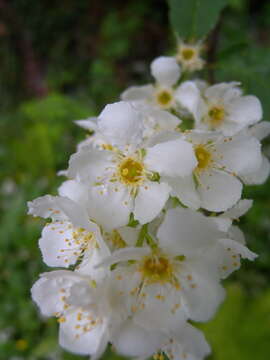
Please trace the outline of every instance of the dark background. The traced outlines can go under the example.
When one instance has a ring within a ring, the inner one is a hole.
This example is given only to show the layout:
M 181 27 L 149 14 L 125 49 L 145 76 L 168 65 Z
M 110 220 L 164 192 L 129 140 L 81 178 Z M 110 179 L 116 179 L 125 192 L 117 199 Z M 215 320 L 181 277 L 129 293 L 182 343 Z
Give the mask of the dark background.
M 79 119 L 98 114 L 105 104 L 117 101 L 121 92 L 130 85 L 150 82 L 149 64 L 156 56 L 175 53 L 175 40 L 168 23 L 166 0 L 123 1 L 111 0 L 65 0 L 59 1 L 39 0 L 0 0 L 0 194 L 1 198 L 0 243 L 0 360 L 22 360 L 77 359 L 82 358 L 62 352 L 57 343 L 57 325 L 54 319 L 42 321 L 30 298 L 30 288 L 40 272 L 48 270 L 42 262 L 37 243 L 43 222 L 26 215 L 26 201 L 47 193 L 55 193 L 63 178 L 56 176 L 56 172 L 66 168 L 69 155 L 75 151 L 76 143 L 85 137 L 85 132 L 74 125 L 73 120 Z M 266 185 L 246 188 L 245 197 L 255 199 L 254 207 L 241 221 L 241 227 L 245 231 L 249 247 L 261 256 L 253 263 L 244 263 L 242 269 L 227 281 L 228 298 L 213 321 L 202 326 L 213 348 L 212 360 L 268 360 L 270 350 L 270 216 L 269 181 Z M 270 120 L 270 1 L 229 0 L 229 5 L 223 12 L 217 28 L 210 37 L 204 56 L 209 62 L 203 73 L 197 74 L 211 81 L 241 81 L 246 92 L 258 95 L 263 103 L 266 121 Z M 264 149 L 270 156 L 270 147 L 266 140 Z M 116 356 L 109 351 L 106 359 L 111 359 Z

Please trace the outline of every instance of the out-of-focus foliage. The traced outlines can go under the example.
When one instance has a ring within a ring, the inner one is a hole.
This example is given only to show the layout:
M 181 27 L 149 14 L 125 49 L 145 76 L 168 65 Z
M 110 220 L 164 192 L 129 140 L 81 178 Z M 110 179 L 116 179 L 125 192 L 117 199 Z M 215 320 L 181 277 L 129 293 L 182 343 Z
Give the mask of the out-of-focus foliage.
M 173 29 L 181 39 L 189 41 L 193 41 L 200 40 L 206 37 L 210 31 L 215 26 L 218 19 L 221 11 L 227 3 L 227 0 L 203 0 L 205 1 L 197 0 L 170 0 L 168 1 L 170 9 L 169 14 L 171 24 Z
M 259 295 L 255 297 L 248 293 L 238 284 L 233 284 L 228 287 L 228 296 L 227 300 L 223 305 L 213 321 L 207 324 L 202 327 L 213 348 L 213 354 L 210 359 L 221 360 L 237 360 L 241 359 L 250 360 L 265 360 L 269 351 L 270 325 L 270 290 L 265 291 Z
M 57 187 L 64 178 L 56 177 L 56 172 L 66 168 L 69 155 L 75 151 L 76 143 L 85 137 L 84 131 L 76 127 L 72 121 L 97 114 L 105 104 L 117 100 L 121 91 L 132 84 L 144 83 L 150 80 L 148 67 L 151 60 L 161 54 L 172 54 L 174 50 L 174 39 L 168 23 L 166 2 L 162 0 L 128 1 L 110 0 L 104 2 L 93 0 L 64 0 L 60 2 L 25 0 L 0 0 L 0 182 L 1 210 L 0 231 L 0 309 L 0 360 L 70 360 L 83 358 L 63 352 L 57 344 L 57 325 L 54 319 L 43 322 L 30 298 L 30 288 L 40 272 L 49 270 L 42 262 L 37 243 L 43 221 L 26 216 L 26 201 L 47 193 L 55 194 Z M 209 340 L 213 345 L 214 353 L 211 360 L 266 360 L 269 356 L 269 329 L 270 299 L 269 295 L 270 249 L 270 182 L 262 186 L 246 188 L 246 197 L 255 199 L 254 206 L 241 222 L 251 249 L 261 255 L 255 263 L 247 264 L 229 281 L 229 296 L 215 319 L 204 327 Z M 270 6 L 268 1 L 229 0 L 229 7 L 224 10 L 213 41 L 211 36 L 204 56 L 209 58 L 210 64 L 205 71 L 206 78 L 218 81 L 240 80 L 247 91 L 260 97 L 263 102 L 266 121 L 270 116 L 269 88 L 270 50 Z M 107 360 L 116 358 L 112 351 L 104 356 Z M 264 150 L 270 154 L 269 141 Z

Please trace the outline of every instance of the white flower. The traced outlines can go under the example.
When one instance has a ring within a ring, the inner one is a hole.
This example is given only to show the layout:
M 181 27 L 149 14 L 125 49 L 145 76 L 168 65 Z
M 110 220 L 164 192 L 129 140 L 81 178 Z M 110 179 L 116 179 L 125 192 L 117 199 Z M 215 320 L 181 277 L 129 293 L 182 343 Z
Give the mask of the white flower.
M 208 130 L 216 130 L 220 131 L 226 136 L 231 136 L 243 129 L 258 122 L 262 117 L 262 109 L 261 104 L 257 97 L 250 95 L 243 96 L 240 88 L 239 90 L 239 83 L 235 82 L 227 83 L 222 83 L 211 86 L 201 91 L 198 88 L 195 83 L 196 82 L 188 81 L 181 84 L 177 91 L 177 99 L 181 105 L 191 112 L 194 117 L 197 128 Z
M 164 355 L 165 353 L 170 360 L 176 359 L 183 360 L 187 359 L 201 360 L 210 353 L 210 348 L 201 332 L 186 322 L 184 324 L 180 323 L 173 329 L 167 333 L 164 333 L 158 329 L 156 330 L 149 330 L 139 326 L 131 320 L 127 320 L 115 333 L 115 336 L 112 341 L 114 347 L 119 354 L 131 357 L 148 358 L 152 356 L 156 360 L 164 360 Z
M 219 240 L 224 238 L 225 234 L 219 230 L 215 222 L 199 213 L 188 209 L 169 209 L 164 220 L 157 233 L 158 242 L 155 246 L 153 238 L 149 246 L 137 247 L 127 247 L 117 251 L 100 263 L 107 266 L 117 264 L 113 274 L 122 286 L 122 291 L 131 297 L 130 304 L 135 323 L 147 329 L 158 329 L 166 332 L 177 322 L 181 323 L 187 317 L 199 321 L 206 321 L 210 319 L 224 298 L 224 290 L 219 283 L 220 276 L 218 267 L 220 266 L 219 257 L 209 263 L 208 251 L 215 247 Z
M 135 323 L 132 318 L 129 318 L 118 327 L 114 332 L 113 338 L 111 339 L 113 346 L 117 353 L 124 356 L 133 357 L 137 357 L 145 359 L 150 357 L 158 351 L 161 347 L 164 342 L 166 335 L 161 331 L 159 329 L 155 330 L 149 330 L 142 327 Z
M 104 144 L 103 149 L 98 149 L 91 147 L 86 148 L 71 156 L 68 172 L 68 177 L 76 179 L 89 187 L 88 204 L 91 213 L 95 215 L 95 220 L 108 229 L 118 228 L 127 224 L 132 211 L 135 218 L 143 224 L 152 220 L 159 214 L 168 198 L 171 188 L 165 181 L 159 181 L 160 176 L 166 175 L 172 177 L 189 175 L 197 164 L 192 145 L 179 136 L 175 139 L 156 144 L 150 147 L 144 147 L 142 132 L 143 128 L 141 116 L 129 103 L 121 102 L 107 106 L 101 114 L 98 126 L 101 132 L 108 140 L 108 144 Z
M 165 132 L 175 132 L 182 121 L 176 116 L 167 111 L 158 109 L 154 107 L 148 106 L 139 106 L 134 101 L 134 106 L 141 112 L 143 119 L 144 129 L 143 133 L 143 137 L 145 141 Z
M 211 350 L 209 346 L 204 337 L 203 333 L 194 327 L 187 323 L 186 322 L 185 326 L 181 326 L 177 331 L 175 330 L 170 338 L 168 339 L 167 344 L 163 345 L 162 350 L 167 356 L 171 360 L 177 359 L 182 360 L 202 360 L 210 354 Z M 157 357 L 157 355 L 155 360 L 162 360 L 165 358 L 161 356 Z
M 89 117 L 91 118 L 80 120 L 76 120 L 75 123 L 82 128 L 88 131 L 87 136 L 86 134 L 86 139 L 77 144 L 77 150 L 78 151 L 90 145 L 94 146 L 95 147 L 99 147 L 106 143 L 106 138 L 100 134 L 98 127 L 98 118 L 96 117 Z
M 136 102 L 132 102 L 132 107 L 138 111 L 138 116 L 140 116 L 143 123 L 143 131 L 142 136 L 145 141 L 152 137 L 156 135 L 166 131 L 170 132 L 174 132 L 181 123 L 181 120 L 176 116 L 167 111 L 163 110 L 147 105 L 143 105 L 135 101 Z M 79 120 L 75 122 L 83 128 L 92 131 L 91 135 L 88 135 L 87 138 L 78 144 L 77 149 L 78 151 L 90 145 L 97 148 L 102 148 L 108 143 L 108 139 L 103 135 L 103 129 L 99 127 L 100 120 L 102 120 L 102 112 L 99 118 L 89 118 L 92 120 Z M 123 107 L 123 103 L 118 103 L 121 107 Z M 140 121 L 139 121 L 137 126 L 141 126 Z
M 262 184 L 268 179 L 270 172 L 270 163 L 268 159 L 265 155 L 263 155 L 263 159 L 260 168 L 252 173 L 250 173 L 244 176 L 242 176 L 242 180 L 243 180 L 245 184 L 253 185 L 257 185 Z M 256 124 L 247 129 L 243 132 L 255 137 L 260 141 L 269 136 L 270 132 L 270 123 L 265 121 Z
M 83 275 L 73 271 L 61 270 L 42 274 L 40 279 L 34 284 L 31 291 L 33 299 L 40 308 L 42 315 L 47 316 L 56 316 L 60 325 L 59 334 L 59 341 L 60 345 L 69 351 L 83 355 L 91 355 L 93 360 L 99 358 L 105 350 L 109 340 L 110 329 L 113 325 L 117 326 L 119 320 L 121 321 L 121 312 L 119 306 L 113 307 L 118 303 L 110 298 L 116 295 L 111 293 L 110 283 L 103 281 L 101 285 L 88 276 Z
M 102 237 L 98 225 L 90 220 L 87 211 L 72 200 L 65 197 L 57 196 L 52 196 L 46 195 L 28 203 L 29 213 L 35 216 L 39 216 L 53 219 L 43 229 L 39 244 L 44 261 L 48 266 L 65 267 L 76 264 L 80 261 L 79 267 L 86 272 L 101 276 L 105 274 L 94 269 L 94 265 L 104 257 L 109 255 L 110 251 Z
M 175 108 L 177 104 L 176 104 L 174 96 L 174 87 L 179 79 L 181 74 L 180 68 L 175 58 L 171 57 L 166 57 L 162 56 L 155 59 L 151 64 L 151 73 L 154 78 L 156 82 L 154 85 L 134 86 L 129 88 L 121 94 L 121 98 L 126 101 L 138 101 L 138 102 L 151 104 L 153 106 L 166 110 Z
M 240 199 L 242 191 L 242 184 L 239 178 L 243 178 L 259 170 L 262 162 L 261 146 L 257 138 L 239 134 L 233 137 L 224 137 L 220 134 L 213 132 L 207 132 L 196 130 L 186 133 L 186 138 L 193 144 L 198 163 L 191 177 L 167 179 L 173 190 L 172 194 L 187 206 L 196 209 L 201 207 L 210 211 L 220 212 L 225 211 L 234 205 Z
M 184 41 L 179 41 L 177 51 L 176 58 L 177 60 L 180 64 L 183 70 L 183 71 L 187 71 L 191 72 L 202 69 L 205 63 L 205 62 L 200 56 L 200 55 L 202 48 L 202 44 L 199 42 L 195 44 L 190 44 L 182 42 Z

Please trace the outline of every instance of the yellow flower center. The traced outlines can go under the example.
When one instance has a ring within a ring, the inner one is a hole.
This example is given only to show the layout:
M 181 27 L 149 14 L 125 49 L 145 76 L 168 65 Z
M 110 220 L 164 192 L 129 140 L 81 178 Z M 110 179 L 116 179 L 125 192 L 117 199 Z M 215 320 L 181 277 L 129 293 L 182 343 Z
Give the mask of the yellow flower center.
M 160 90 L 156 95 L 157 101 L 160 106 L 164 108 L 170 107 L 171 103 L 173 99 L 172 93 L 167 90 Z
M 188 48 L 184 49 L 181 52 L 182 57 L 183 59 L 188 61 L 192 59 L 194 57 L 195 53 L 194 49 Z
M 147 256 L 143 259 L 140 265 L 139 270 L 141 272 L 143 279 L 147 281 L 149 283 L 161 283 L 172 282 L 173 276 L 173 266 L 167 258 L 163 255 L 158 255 L 152 254 L 154 255 Z
M 200 171 L 204 170 L 209 167 L 209 166 L 212 161 L 212 156 L 208 149 L 204 148 L 206 147 L 202 145 L 199 145 L 195 147 L 195 153 L 198 163 L 198 164 L 195 170 Z
M 122 162 L 119 167 L 120 179 L 124 184 L 133 185 L 137 185 L 142 179 L 144 168 L 143 164 L 140 162 L 131 158 L 127 158 L 122 161 Z
M 124 248 L 126 245 L 125 241 L 123 239 L 120 234 L 117 230 L 113 230 L 111 233 L 107 233 L 105 234 L 106 238 L 113 246 L 113 247 L 117 249 Z
M 208 112 L 209 119 L 210 125 L 214 128 L 218 127 L 223 122 L 225 115 L 225 111 L 223 107 L 213 106 Z

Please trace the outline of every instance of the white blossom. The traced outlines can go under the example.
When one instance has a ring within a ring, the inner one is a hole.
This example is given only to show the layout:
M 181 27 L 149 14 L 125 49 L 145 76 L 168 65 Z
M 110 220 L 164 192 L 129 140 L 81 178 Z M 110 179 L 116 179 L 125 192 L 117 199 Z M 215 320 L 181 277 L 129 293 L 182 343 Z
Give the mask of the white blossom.
M 138 112 L 128 103 L 120 102 L 106 107 L 100 116 L 99 125 L 100 131 L 107 139 L 108 143 L 104 145 L 102 149 L 96 149 L 91 146 L 82 150 L 71 156 L 68 172 L 68 176 L 88 185 L 89 189 L 88 194 L 89 201 L 88 206 L 98 222 L 106 228 L 117 228 L 127 224 L 131 213 L 134 213 L 134 217 L 143 224 L 152 220 L 160 213 L 169 196 L 171 188 L 166 182 L 158 180 L 164 175 L 173 177 L 190 175 L 197 164 L 192 145 L 179 136 L 175 139 L 156 144 L 149 147 L 144 146 L 142 132 L 143 127 L 142 120 Z
M 225 211 L 231 207 L 239 201 L 242 193 L 242 183 L 239 179 L 254 173 L 261 167 L 262 161 L 261 146 L 258 140 L 254 137 L 240 134 L 233 137 L 225 137 L 218 133 L 214 132 L 207 132 L 196 130 L 192 130 L 186 134 L 186 138 L 193 144 L 198 163 L 191 176 L 174 179 L 167 179 L 173 190 L 172 194 L 187 206 L 197 209 L 201 207 L 210 211 L 220 212 Z
M 88 276 L 80 274 L 77 272 L 65 270 L 60 270 L 42 274 L 40 279 L 34 284 L 31 291 L 33 299 L 40 308 L 42 315 L 47 316 L 56 316 L 60 325 L 59 332 L 59 342 L 62 347 L 72 352 L 83 355 L 91 355 L 92 359 L 99 358 L 105 350 L 109 340 L 110 328 L 114 322 L 118 323 L 117 315 L 121 316 L 118 308 L 114 309 L 112 305 L 117 303 L 110 300 L 110 287 L 108 283 L 103 281 L 101 285 Z
M 118 250 L 101 263 L 106 265 L 119 264 L 114 271 L 116 279 L 123 283 L 123 290 L 129 293 L 135 300 L 131 304 L 135 320 L 141 327 L 168 330 L 175 321 L 181 322 L 185 316 L 197 321 L 206 321 L 212 317 L 220 303 L 224 298 L 224 291 L 219 283 L 218 264 L 216 266 L 216 271 L 213 271 L 213 261 L 208 265 L 208 257 L 204 258 L 203 253 L 209 248 L 216 246 L 217 242 L 225 236 L 213 221 L 192 210 L 176 208 L 168 211 L 164 221 L 157 232 L 157 242 L 155 246 L 145 246 L 137 248 L 129 247 Z M 129 260 L 133 260 L 130 264 Z
M 166 57 L 162 56 L 155 59 L 151 64 L 151 73 L 155 80 L 155 85 L 150 84 L 142 86 L 132 86 L 122 93 L 121 98 L 126 101 L 135 101 L 144 104 L 144 103 L 149 104 L 155 107 L 167 110 L 172 109 L 177 107 L 176 100 L 174 96 L 175 86 L 180 78 L 181 72 L 180 68 L 175 58 L 171 57 Z
M 55 267 L 68 267 L 75 264 L 80 263 L 79 267 L 84 269 L 84 271 L 93 274 L 103 276 L 103 272 L 98 271 L 94 269 L 94 265 L 110 253 L 109 249 L 101 235 L 100 230 L 97 224 L 89 220 L 89 216 L 86 210 L 75 202 L 67 197 L 55 196 L 55 197 L 47 195 L 36 199 L 32 202 L 28 202 L 29 214 L 53 219 L 43 229 L 39 244 L 44 261 L 47 265 Z
M 179 40 L 178 44 L 176 58 L 180 65 L 184 72 L 185 71 L 192 72 L 197 70 L 201 70 L 204 66 L 205 62 L 201 57 L 202 44 L 200 42 L 193 44 L 189 44 Z
M 182 106 L 188 110 L 194 116 L 196 128 L 207 130 L 216 130 L 220 131 L 226 136 L 231 136 L 247 127 L 256 123 L 262 118 L 262 109 L 261 104 L 257 97 L 250 95 L 243 95 L 238 83 L 236 82 L 215 84 L 200 91 L 195 82 L 188 81 L 181 84 L 177 91 L 177 99 Z

